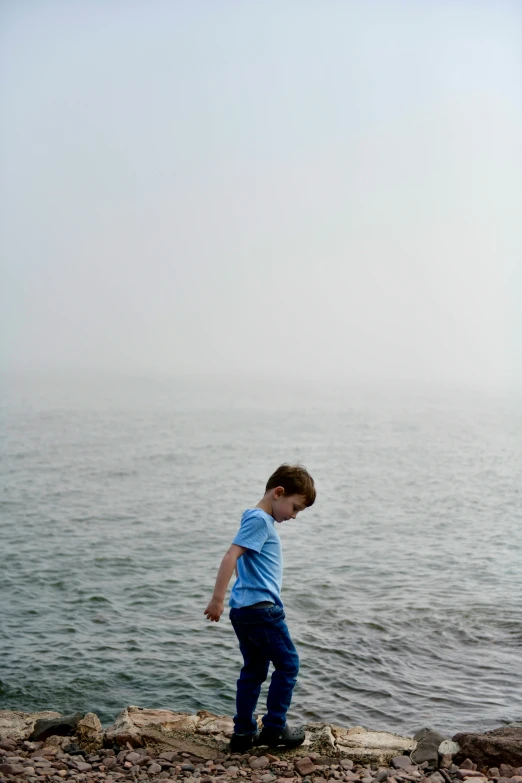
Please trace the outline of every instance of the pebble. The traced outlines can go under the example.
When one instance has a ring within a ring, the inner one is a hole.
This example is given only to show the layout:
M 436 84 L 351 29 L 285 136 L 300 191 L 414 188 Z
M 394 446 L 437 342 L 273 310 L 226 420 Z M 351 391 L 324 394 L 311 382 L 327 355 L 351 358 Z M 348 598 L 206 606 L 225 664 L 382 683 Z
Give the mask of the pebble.
M 265 756 L 258 757 L 252 757 L 249 762 L 250 766 L 252 770 L 257 770 L 266 768 L 270 764 L 269 759 Z
M 398 770 L 400 769 L 404 769 L 408 768 L 412 766 L 412 761 L 410 757 L 402 755 L 404 756 L 394 757 L 391 761 L 391 763 L 394 768 Z
M 504 764 L 482 771 L 468 758 L 457 768 L 449 754 L 439 759 L 439 769 L 427 763 L 416 766 L 409 756 L 396 756 L 388 767 L 355 763 L 350 759 L 340 759 L 314 753 L 296 758 L 286 755 L 284 749 L 279 756 L 268 753 L 263 755 L 233 754 L 211 760 L 198 759 L 188 752 L 165 751 L 158 755 L 152 748 L 133 748 L 129 745 L 120 751 L 108 747 L 89 754 L 72 742 L 63 749 L 55 746 L 44 747 L 43 742 L 17 741 L 8 738 L 0 741 L 0 783 L 130 783 L 257 783 L 342 783 L 467 783 L 522 783 L 522 768 Z

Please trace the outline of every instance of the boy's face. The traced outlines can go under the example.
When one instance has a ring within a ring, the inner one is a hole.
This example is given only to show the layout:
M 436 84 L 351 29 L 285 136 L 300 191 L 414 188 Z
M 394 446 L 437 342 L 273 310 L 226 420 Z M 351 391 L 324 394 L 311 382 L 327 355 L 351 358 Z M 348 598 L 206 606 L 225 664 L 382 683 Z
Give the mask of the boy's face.
M 283 487 L 278 487 L 273 490 L 272 507 L 272 514 L 277 523 L 281 523 L 290 519 L 295 519 L 298 513 L 306 508 L 305 496 L 296 494 L 290 495 L 285 495 Z

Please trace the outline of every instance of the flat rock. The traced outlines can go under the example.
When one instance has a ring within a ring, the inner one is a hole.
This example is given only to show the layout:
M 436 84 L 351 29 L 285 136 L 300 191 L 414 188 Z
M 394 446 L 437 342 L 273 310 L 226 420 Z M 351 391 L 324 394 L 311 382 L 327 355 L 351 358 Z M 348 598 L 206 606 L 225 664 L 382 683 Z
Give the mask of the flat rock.
M 205 710 L 195 715 L 164 710 L 146 709 L 135 706 L 129 706 L 117 717 L 113 725 L 105 731 L 105 743 L 115 743 L 123 748 L 128 742 L 133 748 L 147 746 L 159 751 L 188 752 L 204 760 L 222 758 L 230 740 L 217 724 L 225 719 L 214 715 L 214 732 L 211 727 L 208 718 L 212 715 Z M 203 735 L 197 735 L 197 727 L 201 720 L 205 721 L 204 727 L 205 731 Z
M 391 765 L 396 769 L 405 769 L 411 766 L 412 764 L 411 758 L 409 756 L 401 755 L 402 756 L 395 757 L 391 759 Z
M 154 710 L 131 706 L 125 709 L 105 732 L 104 745 L 116 743 L 120 747 L 125 747 L 128 742 L 134 748 L 149 746 L 162 755 L 166 752 L 180 753 L 185 752 L 205 760 L 220 760 L 229 752 L 229 743 L 233 730 L 233 722 L 231 718 L 201 711 L 194 715 L 163 710 Z M 285 758 L 300 758 L 312 754 L 314 758 L 325 757 L 334 759 L 337 764 L 343 758 L 362 763 L 388 764 L 391 758 L 411 752 L 416 746 L 416 742 L 411 738 L 385 732 L 368 731 L 361 727 L 347 728 L 321 723 L 305 724 L 305 742 L 296 749 L 282 750 Z
M 406 755 L 414 750 L 417 744 L 411 737 L 407 737 L 387 732 L 369 731 L 361 727 L 355 727 L 347 729 L 336 726 L 331 726 L 331 730 L 334 740 L 334 748 L 337 756 L 345 756 L 361 764 L 368 764 L 389 765 L 392 758 Z
M 294 766 L 301 776 L 309 775 L 313 773 L 315 769 L 315 765 L 313 761 L 308 757 L 304 757 L 296 760 Z
M 15 740 L 27 740 L 32 733 L 36 722 L 41 719 L 49 719 L 61 717 L 60 713 L 48 710 L 30 713 L 20 711 L 0 710 L 0 740 L 5 740 L 9 737 Z
M 482 733 L 458 733 L 452 739 L 459 744 L 460 749 L 455 758 L 457 765 L 461 759 L 468 757 L 481 768 L 494 767 L 504 763 L 515 767 L 522 766 L 522 727 L 510 726 L 506 726 Z

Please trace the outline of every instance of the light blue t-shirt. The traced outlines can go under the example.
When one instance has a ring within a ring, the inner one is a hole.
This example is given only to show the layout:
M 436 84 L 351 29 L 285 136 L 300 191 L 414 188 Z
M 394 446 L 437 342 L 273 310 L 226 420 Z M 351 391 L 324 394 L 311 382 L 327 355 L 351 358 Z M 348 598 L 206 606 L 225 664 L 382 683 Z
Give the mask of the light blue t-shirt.
M 232 588 L 229 604 L 232 608 L 240 608 L 264 601 L 272 601 L 279 606 L 283 606 L 280 595 L 282 582 L 283 562 L 281 542 L 275 527 L 275 519 L 259 508 L 245 510 L 242 517 L 240 528 L 232 543 L 246 548 L 246 552 L 237 561 L 238 577 Z

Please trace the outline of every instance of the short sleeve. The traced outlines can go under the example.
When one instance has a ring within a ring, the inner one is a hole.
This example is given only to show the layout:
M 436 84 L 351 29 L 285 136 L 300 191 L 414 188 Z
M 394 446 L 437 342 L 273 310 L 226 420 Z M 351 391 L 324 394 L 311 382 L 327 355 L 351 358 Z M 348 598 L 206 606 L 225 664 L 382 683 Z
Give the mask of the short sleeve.
M 237 545 L 254 551 L 260 553 L 263 546 L 268 539 L 269 533 L 267 523 L 263 516 L 257 514 L 253 514 L 242 521 L 240 529 L 234 539 L 232 543 Z

